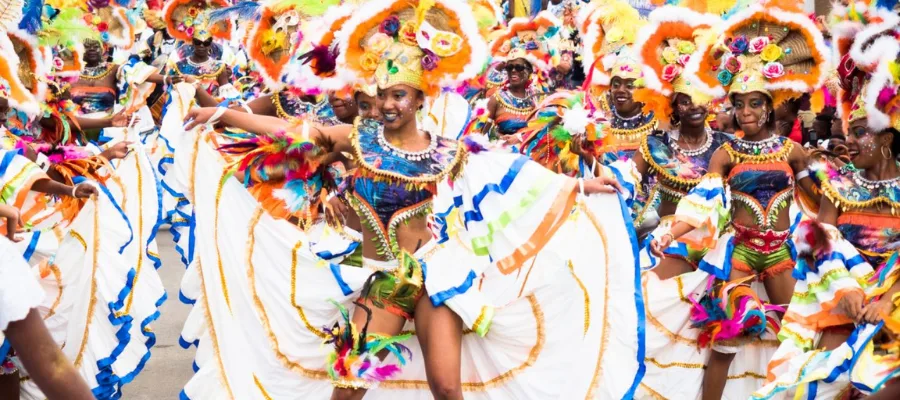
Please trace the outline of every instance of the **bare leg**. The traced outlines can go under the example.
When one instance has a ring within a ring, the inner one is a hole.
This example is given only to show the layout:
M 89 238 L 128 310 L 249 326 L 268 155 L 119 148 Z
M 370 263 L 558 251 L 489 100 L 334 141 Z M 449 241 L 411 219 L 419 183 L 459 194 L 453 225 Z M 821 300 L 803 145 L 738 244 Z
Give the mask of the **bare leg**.
M 900 380 L 896 379 L 888 382 L 883 389 L 865 399 L 869 400 L 895 400 L 900 398 Z
M 20 360 L 25 368 L 30 374 L 33 380 L 49 399 L 91 400 L 95 399 L 89 387 L 77 372 L 68 359 L 63 354 L 51 336 L 38 312 L 32 309 L 24 320 L 11 323 L 5 333 L 8 339 L 17 352 Z
M 787 305 L 789 304 L 794 291 L 796 280 L 792 275 L 792 269 L 787 269 L 779 273 L 766 277 L 763 281 L 769 300 L 772 304 L 783 305 Z
M 17 372 L 12 374 L 4 375 L 0 375 L 0 399 L 18 399 L 19 397 L 20 386 L 19 381 L 19 375 Z
M 846 326 L 842 326 L 826 328 L 823 333 L 818 343 L 818 349 L 833 350 L 842 344 L 845 343 L 853 329 L 853 325 Z
M 658 266 L 651 271 L 655 273 L 660 280 L 665 280 L 693 271 L 692 265 L 683 259 L 675 257 L 668 257 L 661 260 Z
M 702 400 L 718 400 L 722 398 L 727 379 L 729 369 L 735 355 L 722 353 L 713 350 L 710 355 L 704 374 L 702 385 Z M 733 269 L 728 279 L 731 281 L 751 276 L 749 273 Z
M 422 347 L 428 381 L 433 397 L 438 400 L 462 400 L 461 369 L 461 344 L 463 327 L 461 319 L 446 306 L 434 307 L 426 295 L 419 300 L 416 307 L 415 321 L 417 336 Z
M 405 323 L 405 318 L 391 313 L 383 309 L 373 306 L 369 306 L 373 315 L 368 326 L 368 333 L 375 333 L 392 336 L 400 333 Z M 364 396 L 367 390 L 361 389 L 335 388 L 331 397 L 332 400 L 361 400 Z M 365 325 L 367 316 L 366 312 L 357 306 L 352 317 L 353 324 L 361 329 Z M 378 355 L 383 359 L 386 356 L 386 352 Z

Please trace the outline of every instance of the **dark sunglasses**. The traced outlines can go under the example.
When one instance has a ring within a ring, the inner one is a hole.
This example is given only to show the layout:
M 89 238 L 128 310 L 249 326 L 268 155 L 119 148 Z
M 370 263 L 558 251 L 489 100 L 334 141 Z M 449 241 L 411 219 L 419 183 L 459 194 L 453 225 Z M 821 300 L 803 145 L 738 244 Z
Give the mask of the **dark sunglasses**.
M 506 65 L 504 69 L 508 72 L 523 72 L 527 70 L 527 67 L 523 65 L 519 64 L 508 64 L 510 65 Z
M 208 47 L 212 45 L 212 39 L 210 39 L 205 41 L 200 42 L 202 41 L 193 40 L 193 45 L 196 46 L 203 46 Z

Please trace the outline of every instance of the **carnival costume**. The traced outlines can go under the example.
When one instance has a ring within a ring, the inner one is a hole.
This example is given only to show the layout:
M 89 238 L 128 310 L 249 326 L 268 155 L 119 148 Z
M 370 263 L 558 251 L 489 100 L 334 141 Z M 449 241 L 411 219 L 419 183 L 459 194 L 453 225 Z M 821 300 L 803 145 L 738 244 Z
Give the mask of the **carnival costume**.
M 198 372 L 184 391 L 190 398 L 253 397 L 289 398 L 297 393 L 323 398 L 332 390 L 330 380 L 343 387 L 379 387 L 366 395 L 373 398 L 429 398 L 422 354 L 415 336 L 384 337 L 348 322 L 350 301 L 411 317 L 416 299 L 427 294 L 434 305 L 448 305 L 464 321 L 462 379 L 467 398 L 631 397 L 640 378 L 636 349 L 640 344 L 635 270 L 609 268 L 613 265 L 636 265 L 628 252 L 607 253 L 605 249 L 629 235 L 624 220 L 607 215 L 612 223 L 595 218 L 598 206 L 622 208 L 618 196 L 592 196 L 570 216 L 577 192 L 575 181 L 552 173 L 515 154 L 488 154 L 477 141 L 458 142 L 431 135 L 432 143 L 424 152 L 403 151 L 388 144 L 379 125 L 359 120 L 352 129 L 352 157 L 359 165 L 351 179 L 351 203 L 363 218 L 365 235 L 372 235 L 381 260 L 365 259 L 361 268 L 319 261 L 308 247 L 307 234 L 285 221 L 272 220 L 230 176 L 202 135 L 185 138 L 175 162 L 180 186 L 195 204 L 197 237 L 197 247 L 198 261 L 188 271 L 182 289 L 186 297 L 198 300 L 182 335 L 187 343 L 198 342 Z M 442 1 L 411 4 L 404 1 L 380 1 L 353 15 L 342 30 L 338 64 L 363 80 L 372 75 L 382 89 L 401 83 L 431 93 L 477 73 L 485 50 L 466 6 Z M 299 163 L 287 171 L 285 205 L 302 208 L 315 203 L 317 147 L 293 131 L 258 140 L 244 159 L 251 166 L 273 149 L 264 142 L 301 150 L 287 154 Z M 405 250 L 397 243 L 407 224 L 430 215 L 437 239 L 414 250 Z M 571 247 L 585 236 L 605 244 L 588 253 Z M 224 146 L 227 152 L 247 149 L 242 141 Z M 383 348 L 393 352 L 382 362 L 372 354 Z M 253 167 L 245 170 L 251 182 L 263 176 Z M 327 359 L 320 344 L 324 339 L 335 351 Z M 626 302 L 615 303 L 616 293 L 628 293 Z M 621 317 L 614 323 L 605 319 L 613 313 Z M 585 299 L 563 293 L 584 292 Z M 589 295 L 598 291 L 607 293 L 601 298 Z M 240 233 L 249 228 L 250 242 Z M 243 364 L 227 361 L 242 356 Z M 423 54 L 436 55 L 426 63 Z
M 683 285 L 695 293 L 682 293 L 682 279 L 699 275 L 689 274 L 674 278 L 682 302 L 666 314 L 667 322 L 673 326 L 684 326 L 688 315 L 696 330 L 684 329 L 689 335 L 669 332 L 664 323 L 657 326 L 663 334 L 669 333 L 670 340 L 696 344 L 724 354 L 739 354 L 739 358 L 732 362 L 724 390 L 725 398 L 744 398 L 760 385 L 779 328 L 777 318 L 767 313 L 784 309 L 767 303 L 761 283 L 742 284 L 747 280 L 713 284 L 715 279 L 727 281 L 735 268 L 760 280 L 793 268 L 793 249 L 785 221 L 794 187 L 794 173 L 787 161 L 794 144 L 787 139 L 774 136 L 763 141 L 752 142 L 737 138 L 722 144 L 718 152 L 725 152 L 733 165 L 725 178 L 714 173 L 703 175 L 677 205 L 674 222 L 686 222 L 695 229 L 678 239 L 680 243 L 698 249 L 710 249 L 698 264 L 699 270 L 709 275 Z M 814 89 L 824 81 L 824 46 L 821 35 L 809 19 L 786 4 L 767 3 L 752 5 L 724 20 L 718 41 L 700 41 L 696 54 L 687 61 L 684 71 L 694 89 L 712 99 L 740 93 L 759 92 L 772 99 L 776 107 L 786 99 Z M 663 362 L 659 365 L 678 365 L 685 377 L 693 376 L 697 384 L 680 386 L 697 397 L 705 363 L 674 364 Z M 741 209 L 748 213 L 753 225 L 740 225 L 732 216 Z M 656 302 L 651 296 L 647 304 Z
M 896 180 L 874 181 L 866 179 L 863 172 L 848 164 L 842 166 L 824 158 L 810 165 L 809 171 L 824 196 L 839 212 L 835 225 L 804 220 L 793 236 L 801 255 L 794 272 L 798 282 L 783 322 L 782 343 L 769 365 L 769 380 L 752 397 L 760 399 L 775 398 L 790 393 L 802 394 L 808 398 L 826 399 L 843 397 L 853 387 L 866 394 L 876 392 L 899 373 L 896 337 L 880 324 L 855 324 L 838 307 L 841 297 L 856 291 L 864 294 L 864 304 L 879 301 L 898 280 L 897 244 L 900 239 L 900 226 L 895 215 L 900 211 L 900 189 Z M 884 40 L 861 51 L 855 41 L 900 22 L 894 11 L 878 5 L 857 2 L 833 9 L 831 31 L 838 43 L 840 89 L 838 93 L 839 108 L 844 125 L 866 118 L 868 131 L 874 133 L 900 126 L 900 111 L 896 106 L 899 82 L 891 71 L 897 49 L 896 43 Z M 845 326 L 849 335 L 845 342 L 833 350 L 818 349 L 818 340 L 823 330 Z M 893 321 L 885 315 L 886 324 Z

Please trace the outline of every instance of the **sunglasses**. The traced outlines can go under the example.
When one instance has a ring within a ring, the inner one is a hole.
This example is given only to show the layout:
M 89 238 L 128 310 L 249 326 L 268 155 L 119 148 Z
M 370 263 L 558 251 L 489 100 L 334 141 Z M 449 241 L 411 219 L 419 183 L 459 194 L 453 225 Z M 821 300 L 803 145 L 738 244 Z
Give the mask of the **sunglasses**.
M 527 68 L 525 65 L 517 64 L 508 64 L 510 65 L 506 65 L 504 69 L 508 72 L 523 72 L 527 70 Z
M 200 41 L 194 40 L 193 43 L 194 46 L 203 46 L 208 47 L 212 45 L 212 40 L 210 39 L 206 41 Z

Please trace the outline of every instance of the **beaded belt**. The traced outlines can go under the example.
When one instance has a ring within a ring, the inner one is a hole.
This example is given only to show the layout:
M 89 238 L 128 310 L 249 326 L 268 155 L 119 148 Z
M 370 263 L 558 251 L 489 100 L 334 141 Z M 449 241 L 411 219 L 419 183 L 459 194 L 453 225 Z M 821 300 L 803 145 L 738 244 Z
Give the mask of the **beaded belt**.
M 735 231 L 735 243 L 739 243 L 763 254 L 770 254 L 780 249 L 784 244 L 789 236 L 790 231 L 775 231 L 770 229 L 762 231 L 756 228 L 747 227 L 737 224 L 732 224 Z

